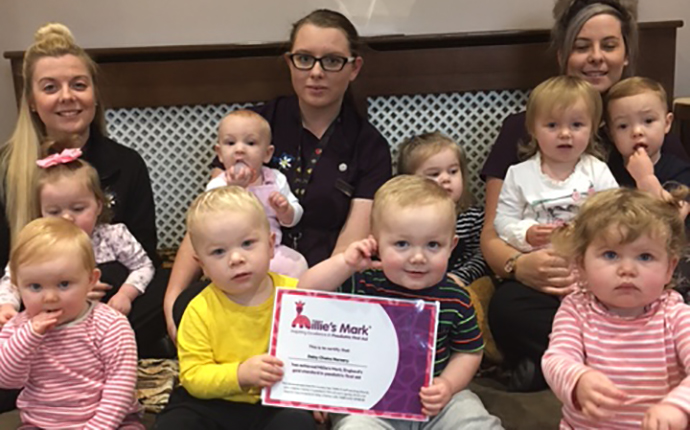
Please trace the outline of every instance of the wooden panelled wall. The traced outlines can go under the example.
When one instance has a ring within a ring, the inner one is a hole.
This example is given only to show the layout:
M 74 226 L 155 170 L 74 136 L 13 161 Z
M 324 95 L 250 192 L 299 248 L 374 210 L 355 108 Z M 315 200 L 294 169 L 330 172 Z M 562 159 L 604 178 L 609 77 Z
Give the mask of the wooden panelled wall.
M 549 32 L 544 30 L 405 36 L 366 37 L 362 54 L 365 60 L 363 71 L 353 86 L 354 95 L 362 106 L 368 96 L 438 93 L 478 90 L 528 89 L 558 72 L 554 52 L 549 49 Z M 101 88 L 108 107 L 143 107 L 265 101 L 291 92 L 288 69 L 282 56 L 286 49 L 286 43 L 268 43 L 256 45 L 218 45 L 140 48 L 96 49 L 87 50 L 99 64 L 102 72 Z M 640 50 L 638 74 L 651 77 L 662 82 L 669 94 L 673 95 L 676 47 L 676 29 L 682 26 L 682 20 L 640 24 Z M 22 88 L 21 67 L 23 52 L 16 51 L 3 54 L 11 61 L 16 95 L 18 99 Z

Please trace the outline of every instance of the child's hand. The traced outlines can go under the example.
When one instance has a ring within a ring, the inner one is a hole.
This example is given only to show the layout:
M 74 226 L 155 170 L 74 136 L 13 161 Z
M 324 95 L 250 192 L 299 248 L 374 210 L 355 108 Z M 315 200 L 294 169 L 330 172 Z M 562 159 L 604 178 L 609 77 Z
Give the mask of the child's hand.
M 10 304 L 4 304 L 0 306 L 0 327 L 4 326 L 13 316 L 17 314 L 17 312 L 14 307 Z
M 93 289 L 87 295 L 87 299 L 94 301 L 99 301 L 105 296 L 106 292 L 113 288 L 111 285 L 98 281 L 95 285 Z
M 256 172 L 250 167 L 244 163 L 238 161 L 233 168 L 226 169 L 225 173 L 227 185 L 235 185 L 244 188 L 248 187 L 255 179 Z
M 238 380 L 240 385 L 243 389 L 247 388 L 256 387 L 262 388 L 271 386 L 280 381 L 283 376 L 282 361 L 268 354 L 262 354 L 250 358 L 240 364 L 238 368 Z
M 124 293 L 118 292 L 110 298 L 107 304 L 114 309 L 126 316 L 130 313 L 132 305 L 132 301 Z
M 325 423 L 328 419 L 328 414 L 327 412 L 319 411 L 311 411 L 313 412 L 313 416 L 316 422 L 320 424 L 321 424 Z
M 268 201 L 270 205 L 278 215 L 286 213 L 290 208 L 287 198 L 280 193 L 275 191 L 270 194 Z
M 642 430 L 685 430 L 688 426 L 688 415 L 683 411 L 674 405 L 667 403 L 659 403 L 647 409 L 642 424 Z
M 654 166 L 650 158 L 645 149 L 641 147 L 634 151 L 627 161 L 626 168 L 637 184 L 650 175 L 654 177 Z
M 362 271 L 371 268 L 381 268 L 381 261 L 373 261 L 372 258 L 377 253 L 377 244 L 372 235 L 359 241 L 354 242 L 348 246 L 343 254 L 344 259 L 347 266 L 356 271 Z
M 61 309 L 56 311 L 42 311 L 33 317 L 30 321 L 34 332 L 40 335 L 44 335 L 48 331 L 56 326 L 59 318 L 63 312 Z
M 627 396 L 624 392 L 615 387 L 608 377 L 596 370 L 589 370 L 581 376 L 575 388 L 575 399 L 585 416 L 596 420 L 610 417 L 613 413 L 609 410 L 620 406 Z
M 529 228 L 526 234 L 526 240 L 531 246 L 536 247 L 541 247 L 550 244 L 550 237 L 552 233 L 557 227 L 555 224 L 537 224 Z
M 420 398 L 422 406 L 422 413 L 427 416 L 437 416 L 449 402 L 453 395 L 451 384 L 449 381 L 442 377 L 437 377 L 432 380 L 432 385 L 428 387 L 422 387 L 420 391 Z

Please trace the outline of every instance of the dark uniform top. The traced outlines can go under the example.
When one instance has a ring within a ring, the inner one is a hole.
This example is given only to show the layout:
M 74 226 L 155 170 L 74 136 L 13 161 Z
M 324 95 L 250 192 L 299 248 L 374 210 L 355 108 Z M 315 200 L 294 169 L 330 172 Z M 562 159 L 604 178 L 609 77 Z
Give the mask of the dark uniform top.
M 101 135 L 96 129 L 92 127 L 89 139 L 82 149 L 83 153 L 81 158 L 93 165 L 98 173 L 102 187 L 111 205 L 113 223 L 124 223 L 136 238 L 140 242 L 156 266 L 159 260 L 156 253 L 157 241 L 153 195 L 146 165 L 141 157 L 137 152 Z M 0 205 L 0 267 L 5 267 L 9 258 L 10 236 L 8 223 L 5 212 L 4 201 Z
M 529 138 L 525 123 L 525 111 L 510 115 L 504 120 L 500 133 L 485 162 L 480 175 L 483 180 L 489 177 L 504 179 L 509 167 L 519 162 L 518 155 L 518 142 L 526 142 Z M 625 169 L 622 158 L 604 130 L 600 129 L 599 136 L 605 148 L 610 154 L 609 159 L 607 163 L 612 173 L 620 185 L 631 186 L 635 185 Z M 661 152 L 677 156 L 686 163 L 690 162 L 689 158 L 677 136 L 666 133 Z M 661 172 L 655 168 L 655 173 L 663 184 L 662 177 L 667 175 L 658 176 Z
M 285 174 L 292 190 L 298 198 L 305 212 L 299 224 L 291 229 L 284 228 L 283 243 L 297 249 L 307 260 L 311 267 L 330 256 L 335 246 L 339 234 L 348 216 L 352 198 L 372 199 L 377 189 L 391 177 L 392 169 L 389 145 L 380 133 L 365 119 L 360 116 L 352 103 L 346 100 L 343 104 L 327 144 L 312 173 L 304 195 L 300 195 L 295 191 L 298 153 L 301 149 L 303 163 L 316 149 L 319 139 L 303 127 L 297 96 L 278 98 L 255 109 L 270 122 L 275 150 L 271 166 Z M 214 167 L 223 167 L 215 158 Z

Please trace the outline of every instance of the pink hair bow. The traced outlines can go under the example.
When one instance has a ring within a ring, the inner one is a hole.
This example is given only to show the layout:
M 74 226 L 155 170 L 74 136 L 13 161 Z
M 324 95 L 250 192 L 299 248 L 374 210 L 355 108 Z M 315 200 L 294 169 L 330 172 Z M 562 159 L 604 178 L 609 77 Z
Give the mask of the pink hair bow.
M 62 164 L 66 164 L 76 160 L 82 155 L 81 149 L 77 148 L 68 148 L 59 153 L 53 154 L 42 159 L 36 161 L 37 165 L 42 168 L 48 168 L 57 165 Z

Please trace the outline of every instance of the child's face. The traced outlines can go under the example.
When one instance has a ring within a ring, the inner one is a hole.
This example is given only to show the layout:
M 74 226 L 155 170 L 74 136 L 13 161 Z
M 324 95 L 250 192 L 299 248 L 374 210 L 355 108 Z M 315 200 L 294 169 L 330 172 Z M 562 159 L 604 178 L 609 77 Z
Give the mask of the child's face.
M 457 157 L 457 153 L 450 148 L 446 148 L 425 160 L 414 172 L 415 175 L 422 176 L 433 180 L 446 190 L 455 203 L 459 201 L 462 195 L 464 183 L 460 167 L 460 163 Z
M 220 125 L 218 134 L 219 142 L 215 147 L 215 151 L 226 170 L 234 168 L 235 164 L 240 161 L 252 168 L 255 172 L 259 172 L 263 164 L 269 162 L 272 156 L 274 148 L 270 143 L 268 136 L 261 132 L 261 127 L 256 119 L 239 116 L 230 116 L 223 119 Z
M 434 204 L 418 207 L 392 208 L 383 215 L 376 233 L 379 255 L 384 273 L 389 280 L 403 287 L 413 290 L 420 290 L 434 285 L 441 281 L 446 272 L 448 260 L 458 239 L 453 235 L 454 217 L 445 210 L 440 210 L 441 205 Z
M 19 267 L 16 274 L 18 286 L 27 314 L 32 317 L 42 312 L 63 311 L 58 320 L 58 324 L 67 323 L 79 317 L 87 309 L 87 295 L 98 281 L 100 274 L 97 268 L 92 271 L 84 269 L 83 256 L 77 251 L 57 254 L 53 257 L 43 262 L 31 263 Z
M 537 141 L 542 158 L 542 162 L 552 164 L 576 163 L 589 144 L 592 133 L 591 115 L 587 105 L 584 100 L 580 100 L 568 108 L 552 112 L 541 112 L 535 117 L 534 132 L 534 137 Z
M 669 132 L 672 124 L 672 114 L 668 112 L 666 107 L 658 95 L 649 91 L 643 93 L 614 100 L 609 103 L 608 110 L 610 120 L 609 131 L 616 147 L 625 159 L 629 158 L 640 147 L 645 149 L 654 163 L 658 160 L 661 147 L 664 141 L 665 134 Z
M 586 250 L 580 269 L 588 290 L 613 312 L 625 316 L 636 316 L 644 312 L 644 307 L 658 299 L 665 287 L 670 281 L 678 260 L 669 256 L 664 239 L 643 235 L 630 243 L 622 244 L 615 240 L 606 240 L 607 236 L 615 236 L 615 229 L 612 235 L 603 235 L 593 241 Z
M 41 215 L 44 217 L 61 217 L 72 222 L 84 231 L 91 236 L 103 206 L 97 200 L 93 192 L 77 176 L 60 178 L 54 183 L 45 184 L 41 189 L 40 196 Z
M 229 298 L 238 303 L 246 303 L 254 294 L 266 278 L 270 262 L 274 254 L 274 236 L 260 221 L 256 214 L 233 211 L 206 215 L 194 233 L 193 238 L 194 249 L 198 260 L 205 273 Z

